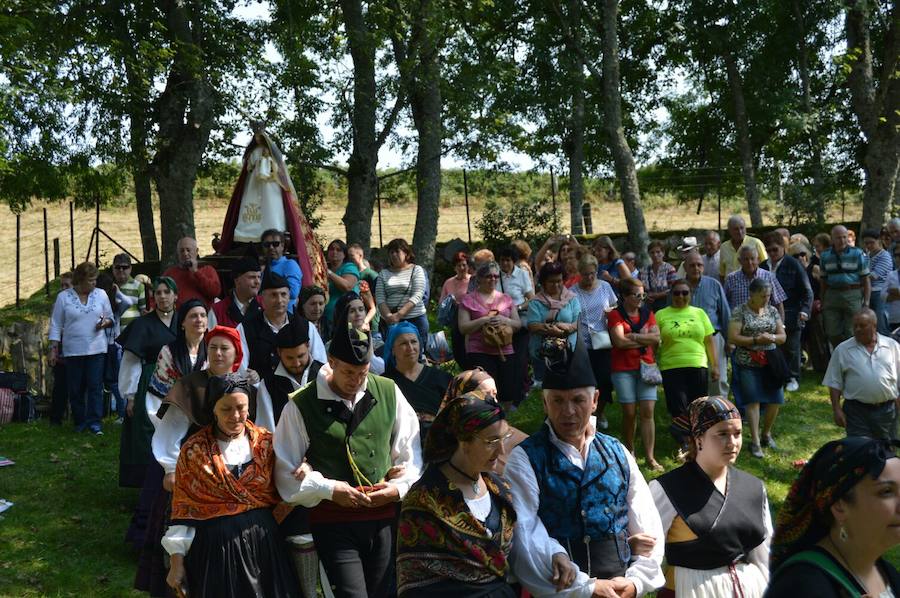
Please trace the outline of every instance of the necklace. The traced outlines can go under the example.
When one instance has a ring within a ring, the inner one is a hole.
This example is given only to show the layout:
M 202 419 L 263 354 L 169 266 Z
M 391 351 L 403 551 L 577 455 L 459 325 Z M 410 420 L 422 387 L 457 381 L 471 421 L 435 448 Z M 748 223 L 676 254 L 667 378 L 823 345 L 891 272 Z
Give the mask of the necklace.
M 471 476 L 454 465 L 451 460 L 448 460 L 447 463 L 452 469 L 472 482 L 472 490 L 476 497 L 480 488 L 480 474 L 476 477 Z
M 868 590 L 865 583 L 860 578 L 853 570 L 837 543 L 828 534 L 828 540 L 837 553 L 842 563 L 850 573 L 854 579 L 864 591 L 863 594 L 868 594 Z

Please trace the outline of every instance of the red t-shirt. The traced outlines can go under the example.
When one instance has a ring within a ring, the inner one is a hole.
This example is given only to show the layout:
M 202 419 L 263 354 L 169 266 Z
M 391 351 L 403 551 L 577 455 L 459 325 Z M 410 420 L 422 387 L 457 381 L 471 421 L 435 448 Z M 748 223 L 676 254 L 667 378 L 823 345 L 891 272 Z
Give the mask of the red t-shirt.
M 639 360 L 643 359 L 646 363 L 654 363 L 653 347 L 646 347 L 642 356 L 640 349 L 619 349 L 613 346 L 611 356 L 611 368 L 613 372 L 632 371 L 640 369 Z M 617 308 L 607 314 L 607 324 L 610 331 L 617 326 L 622 327 L 624 334 L 631 333 L 631 323 L 637 324 L 639 320 L 638 316 L 631 317 L 629 322 L 624 319 Z M 655 316 L 651 310 L 649 318 L 639 332 L 645 332 L 656 324 Z

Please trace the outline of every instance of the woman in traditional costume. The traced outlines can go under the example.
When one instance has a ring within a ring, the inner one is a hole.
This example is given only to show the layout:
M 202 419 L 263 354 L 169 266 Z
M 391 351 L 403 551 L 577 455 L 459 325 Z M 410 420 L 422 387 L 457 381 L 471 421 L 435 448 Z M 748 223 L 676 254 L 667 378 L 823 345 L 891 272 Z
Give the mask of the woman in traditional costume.
M 424 458 L 427 464 L 425 471 L 403 499 L 398 527 L 397 575 L 399 596 L 406 598 L 425 596 L 432 598 L 465 596 L 475 598 L 513 598 L 517 595 L 506 579 L 510 570 L 509 559 L 516 515 L 512 504 L 509 485 L 503 478 L 491 472 L 500 455 L 505 451 L 504 442 L 510 434 L 503 410 L 497 402 L 477 392 L 463 395 L 451 401 L 437 416 L 426 441 Z
M 742 445 L 742 424 L 739 412 L 733 404 L 721 397 L 701 397 L 691 403 L 686 414 L 676 420 L 679 431 L 690 439 L 684 465 L 653 480 L 649 485 L 665 531 L 666 585 L 659 593 L 660 598 L 717 598 L 725 596 L 741 596 L 745 598 L 760 598 L 765 590 L 769 576 L 768 558 L 772 529 L 765 488 L 761 480 L 733 467 Z
M 155 309 L 133 321 L 116 340 L 124 348 L 118 382 L 120 391 L 127 402 L 120 444 L 119 467 L 119 486 L 141 488 L 141 493 L 126 535 L 126 541 L 132 543 L 139 551 L 144 545 L 148 518 L 156 495 L 162 482 L 162 471 L 153 460 L 151 445 L 156 415 L 155 409 L 147 405 L 149 383 L 156 367 L 157 359 L 161 349 L 176 338 L 177 320 L 173 309 L 177 298 L 177 286 L 170 277 L 159 277 L 154 286 Z
M 160 419 L 152 439 L 152 452 L 160 468 L 161 488 L 155 498 L 150 516 L 145 544 L 141 553 L 135 587 L 157 596 L 165 595 L 167 589 L 164 555 L 160 542 L 168 524 L 167 514 L 171 500 L 171 492 L 176 479 L 176 466 L 182 442 L 188 437 L 210 422 L 205 407 L 206 387 L 210 376 L 224 375 L 236 371 L 239 367 L 242 355 L 238 333 L 235 329 L 222 326 L 217 326 L 205 335 L 207 369 L 191 371 L 177 380 L 162 400 L 158 413 Z M 255 389 L 251 394 L 251 419 L 255 418 Z M 248 369 L 248 375 L 257 381 L 256 373 Z
M 279 147 L 259 123 L 254 123 L 254 136 L 244 153 L 241 173 L 236 185 L 226 214 L 221 237 L 216 248 L 218 254 L 226 254 L 235 242 L 250 243 L 259 243 L 263 232 L 269 228 L 289 232 L 296 258 L 302 272 L 304 284 L 325 287 L 327 283 L 324 255 L 307 220 L 297 209 L 298 198 Z
M 212 421 L 185 441 L 178 460 L 172 500 L 171 525 L 161 543 L 171 557 L 171 567 L 166 581 L 173 589 L 185 591 L 190 596 L 223 598 L 266 597 L 290 597 L 298 595 L 298 585 L 272 510 L 280 501 L 273 477 L 275 458 L 271 431 L 256 426 L 248 419 L 252 382 L 239 373 L 209 378 L 204 408 L 206 420 Z
M 827 443 L 807 462 L 792 486 L 778 515 L 771 553 L 773 576 L 766 598 L 791 598 L 806 596 L 821 598 L 856 597 L 887 598 L 900 596 L 900 574 L 883 556 L 900 543 L 900 461 L 897 457 L 898 442 L 894 440 L 848 437 Z

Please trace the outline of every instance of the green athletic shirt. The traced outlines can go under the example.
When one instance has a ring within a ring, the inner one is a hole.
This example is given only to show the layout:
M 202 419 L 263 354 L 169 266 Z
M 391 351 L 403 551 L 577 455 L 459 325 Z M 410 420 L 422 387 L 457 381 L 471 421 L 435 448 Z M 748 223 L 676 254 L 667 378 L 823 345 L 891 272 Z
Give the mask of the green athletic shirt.
M 656 320 L 660 330 L 661 343 L 659 353 L 659 366 L 661 370 L 680 368 L 704 368 L 708 367 L 704 338 L 714 333 L 714 329 L 705 311 L 696 307 L 688 306 L 683 308 L 667 307 L 656 312 Z

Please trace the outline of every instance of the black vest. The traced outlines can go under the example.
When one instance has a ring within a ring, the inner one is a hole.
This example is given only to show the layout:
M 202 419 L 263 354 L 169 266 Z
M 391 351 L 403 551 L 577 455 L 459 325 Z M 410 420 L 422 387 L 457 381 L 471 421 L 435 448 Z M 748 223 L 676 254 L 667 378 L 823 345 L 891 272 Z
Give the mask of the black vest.
M 764 486 L 758 478 L 737 469 L 728 468 L 727 493 L 724 497 L 716 488 L 714 484 L 696 463 L 690 462 L 657 478 L 667 495 L 676 512 L 696 535 L 697 539 L 681 542 L 665 542 L 665 558 L 669 565 L 701 570 L 709 570 L 746 560 L 749 552 L 761 544 L 766 536 L 766 528 L 762 519 L 765 497 Z
M 259 311 L 245 317 L 242 323 L 245 338 L 249 353 L 248 358 L 249 362 L 248 367 L 256 371 L 261 378 L 265 378 L 274 372 L 280 362 L 276 349 L 276 334 L 265 319 L 263 311 Z M 289 322 L 293 320 L 293 314 L 287 314 Z
M 288 395 L 294 392 L 293 382 L 289 379 L 283 376 L 273 373 L 265 377 L 266 388 L 271 398 L 273 411 L 274 420 L 277 425 L 284 407 L 289 400 Z M 309 373 L 307 377 L 308 382 L 315 381 L 318 373 L 323 364 L 313 359 L 308 366 Z

